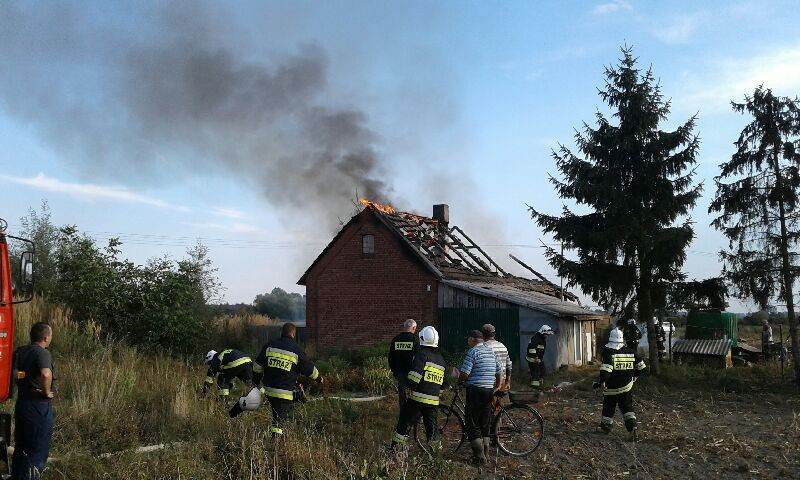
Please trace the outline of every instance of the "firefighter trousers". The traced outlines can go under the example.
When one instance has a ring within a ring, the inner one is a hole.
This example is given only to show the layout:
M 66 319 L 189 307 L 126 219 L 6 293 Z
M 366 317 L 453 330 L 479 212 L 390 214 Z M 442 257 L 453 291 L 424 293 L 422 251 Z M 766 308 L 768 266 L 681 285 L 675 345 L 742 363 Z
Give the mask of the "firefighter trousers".
M 528 363 L 531 379 L 531 386 L 535 388 L 541 388 L 542 384 L 542 380 L 544 371 L 543 363 L 540 361 L 538 362 L 530 362 Z
M 224 397 L 229 395 L 230 391 L 233 387 L 233 380 L 237 378 L 246 384 L 253 384 L 253 367 L 251 362 L 249 362 L 230 369 L 223 370 L 219 373 L 217 381 L 220 395 Z
M 411 428 L 418 422 L 420 417 L 422 417 L 425 429 L 426 437 L 429 443 L 438 441 L 438 429 L 437 414 L 438 406 L 424 404 L 409 398 L 403 405 L 400 410 L 399 417 L 395 433 L 393 439 L 393 444 L 407 444 Z
M 284 399 L 272 397 L 267 397 L 272 413 L 272 419 L 270 429 L 270 433 L 274 435 L 283 435 L 284 433 L 283 427 L 291 415 L 293 410 L 293 400 Z
M 628 431 L 633 431 L 637 424 L 634 409 L 632 391 L 613 395 L 604 395 L 602 411 L 601 427 L 606 431 L 610 431 L 613 425 L 613 418 L 618 406 L 623 416 L 625 426 Z

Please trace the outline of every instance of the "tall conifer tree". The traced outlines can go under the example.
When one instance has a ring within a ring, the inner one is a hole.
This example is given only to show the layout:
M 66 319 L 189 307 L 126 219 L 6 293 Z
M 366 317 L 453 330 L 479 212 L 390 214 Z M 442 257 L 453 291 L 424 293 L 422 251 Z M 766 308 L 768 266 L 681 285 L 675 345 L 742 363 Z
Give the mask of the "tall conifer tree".
M 736 150 L 730 161 L 720 164 L 721 174 L 716 178 L 717 194 L 709 209 L 721 215 L 711 223 L 728 237 L 730 251 L 720 253 L 725 263 L 726 273 L 740 298 L 752 298 L 763 308 L 777 295 L 784 300 L 788 314 L 796 380 L 800 383 L 800 354 L 793 296 L 795 279 L 798 273 L 798 255 L 796 251 L 800 235 L 800 100 L 783 97 L 776 97 L 770 89 L 760 86 L 742 103 L 731 102 L 736 112 L 752 115 L 753 119 L 743 130 L 735 144 Z
M 596 127 L 585 124 L 575 137 L 579 155 L 562 145 L 553 155 L 562 178 L 550 177 L 560 196 L 581 205 L 589 213 L 578 213 L 565 206 L 561 216 L 546 215 L 531 208 L 532 216 L 543 229 L 564 244 L 567 255 L 551 249 L 547 253 L 550 262 L 559 273 L 604 307 L 619 311 L 635 305 L 638 319 L 648 325 L 650 366 L 655 374 L 659 372 L 653 301 L 663 283 L 682 279 L 680 268 L 685 260 L 685 250 L 693 238 L 693 230 L 686 216 L 700 194 L 701 186 L 692 184 L 693 171 L 686 171 L 694 164 L 699 142 L 694 130 L 696 117 L 692 117 L 674 131 L 662 131 L 659 126 L 669 113 L 669 102 L 664 100 L 651 69 L 640 71 L 629 47 L 623 47 L 620 64 L 605 69 L 606 82 L 598 94 L 613 111 L 611 120 L 599 111 L 596 115 Z

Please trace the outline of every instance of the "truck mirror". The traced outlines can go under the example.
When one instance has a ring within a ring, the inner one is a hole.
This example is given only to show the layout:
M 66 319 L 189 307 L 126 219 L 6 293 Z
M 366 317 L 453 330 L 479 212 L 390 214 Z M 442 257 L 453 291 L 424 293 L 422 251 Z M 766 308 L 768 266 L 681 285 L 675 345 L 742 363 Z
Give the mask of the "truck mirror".
M 30 295 L 33 291 L 34 281 L 34 252 L 27 251 L 21 255 L 20 266 L 20 290 Z

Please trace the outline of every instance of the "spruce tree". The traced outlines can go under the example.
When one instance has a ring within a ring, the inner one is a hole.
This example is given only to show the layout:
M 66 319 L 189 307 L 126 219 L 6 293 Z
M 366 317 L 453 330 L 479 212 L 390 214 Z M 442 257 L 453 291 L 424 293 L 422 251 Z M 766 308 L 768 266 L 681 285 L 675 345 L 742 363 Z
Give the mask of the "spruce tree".
M 796 250 L 800 236 L 800 104 L 796 98 L 776 97 L 770 89 L 760 86 L 742 103 L 731 102 L 735 111 L 753 116 L 753 120 L 745 126 L 735 144 L 736 150 L 729 161 L 720 165 L 721 173 L 716 179 L 717 194 L 708 211 L 721 214 L 711 223 L 729 238 L 729 251 L 720 252 L 725 264 L 725 271 L 740 298 L 752 298 L 763 308 L 777 295 L 784 300 L 788 314 L 796 380 L 800 383 L 800 356 L 793 296 L 795 279 L 798 272 L 798 254 Z
M 531 208 L 532 216 L 546 233 L 563 243 L 566 255 L 551 249 L 546 253 L 550 262 L 558 273 L 606 308 L 617 312 L 634 306 L 640 322 L 647 322 L 650 364 L 653 374 L 659 371 L 654 313 L 654 301 L 663 283 L 682 280 L 680 269 L 685 259 L 685 250 L 693 238 L 693 230 L 686 216 L 700 194 L 701 186 L 692 184 L 693 171 L 686 171 L 694 164 L 699 142 L 694 132 L 696 118 L 692 117 L 674 131 L 660 131 L 659 126 L 669 115 L 670 103 L 664 100 L 651 68 L 644 72 L 640 71 L 629 47 L 623 47 L 619 64 L 605 69 L 605 87 L 598 90 L 601 98 L 613 111 L 611 119 L 599 111 L 596 115 L 596 127 L 586 124 L 574 135 L 579 154 L 562 145 L 552 154 L 562 178 L 550 177 L 561 198 L 575 202 L 589 213 L 580 213 L 565 206 L 561 216 L 546 215 Z

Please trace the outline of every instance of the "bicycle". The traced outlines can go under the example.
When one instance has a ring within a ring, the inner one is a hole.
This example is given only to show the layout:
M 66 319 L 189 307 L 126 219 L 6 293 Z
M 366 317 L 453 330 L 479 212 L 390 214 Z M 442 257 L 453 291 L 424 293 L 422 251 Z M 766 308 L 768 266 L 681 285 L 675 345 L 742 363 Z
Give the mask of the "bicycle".
M 543 419 L 539 412 L 527 403 L 535 403 L 539 396 L 528 392 L 507 392 L 510 403 L 503 405 L 501 402 L 505 395 L 496 397 L 490 433 L 492 444 L 498 447 L 504 453 L 511 456 L 525 456 L 535 451 L 541 444 L 544 433 Z M 438 406 L 437 424 L 443 452 L 456 453 L 467 440 L 464 421 L 465 415 L 465 404 L 461 397 L 461 388 L 453 385 L 454 396 L 449 404 L 442 403 Z M 416 443 L 423 451 L 430 452 L 423 424 L 420 419 L 414 426 L 414 434 Z

